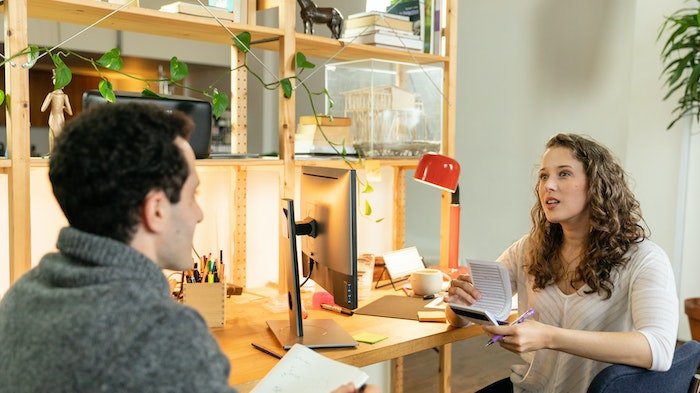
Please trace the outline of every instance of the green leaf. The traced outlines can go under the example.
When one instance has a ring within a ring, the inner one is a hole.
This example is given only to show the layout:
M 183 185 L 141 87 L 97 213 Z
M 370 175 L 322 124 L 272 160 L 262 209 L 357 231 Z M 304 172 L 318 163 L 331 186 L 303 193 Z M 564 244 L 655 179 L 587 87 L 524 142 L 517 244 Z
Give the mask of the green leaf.
M 375 219 L 375 223 L 379 223 L 383 221 L 384 219 L 384 217 L 383 217 L 381 218 L 380 218 L 376 220 Z
M 299 68 L 306 69 L 310 69 L 315 67 L 315 64 L 312 63 L 308 61 L 305 55 L 301 52 L 297 52 L 296 55 L 296 67 Z
M 372 213 L 372 208 L 369 202 L 370 201 L 365 200 L 365 204 L 364 213 L 365 216 L 370 216 Z
M 228 95 L 220 92 L 216 88 L 213 91 L 212 103 L 213 107 L 213 114 L 216 119 L 220 118 L 221 116 L 228 107 L 229 101 Z
M 109 51 L 103 54 L 96 62 L 103 67 L 111 70 L 118 71 L 122 69 L 124 63 L 119 48 L 114 48 Z
M 113 91 L 113 89 L 112 85 L 108 80 L 103 78 L 104 79 L 101 79 L 98 85 L 99 93 L 100 91 L 101 96 L 105 98 L 108 102 L 113 103 L 116 101 L 116 97 Z
M 27 68 L 30 69 L 35 65 L 40 53 L 40 50 L 38 46 L 34 45 L 30 45 L 29 47 L 29 51 L 27 54 Z
M 0 105 L 2 105 L 4 103 L 5 99 L 5 94 L 3 90 L 0 90 Z
M 327 97 L 329 106 L 328 108 L 329 110 L 333 108 L 334 106 L 334 102 L 327 89 L 324 88 L 323 93 Z
M 163 97 L 149 89 L 143 89 L 141 93 L 142 96 L 145 97 L 155 98 L 162 99 Z
M 250 51 L 251 35 L 250 33 L 246 31 L 247 32 L 241 32 L 240 34 L 236 35 L 234 39 L 233 39 L 235 44 L 239 51 L 244 52 L 242 53 L 247 53 Z
M 282 88 L 283 92 L 285 98 L 290 98 L 292 95 L 292 87 L 291 82 L 289 78 L 285 78 L 279 81 Z
M 362 193 L 370 193 L 374 191 L 373 187 L 368 183 L 370 182 L 366 182 L 365 185 L 364 189 L 363 189 Z
M 56 90 L 61 89 L 66 86 L 71 82 L 72 78 L 72 73 L 71 71 L 62 60 L 59 55 L 51 55 L 51 57 L 55 67 L 54 84 L 54 89 Z
M 179 81 L 183 79 L 189 74 L 188 67 L 185 63 L 178 60 L 177 57 L 172 57 L 170 61 L 170 72 L 172 81 Z

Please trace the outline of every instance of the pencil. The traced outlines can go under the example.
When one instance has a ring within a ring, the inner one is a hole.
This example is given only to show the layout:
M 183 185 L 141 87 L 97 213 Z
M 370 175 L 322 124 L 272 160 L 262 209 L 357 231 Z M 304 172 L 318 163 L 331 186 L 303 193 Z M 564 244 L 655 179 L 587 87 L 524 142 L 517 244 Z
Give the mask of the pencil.
M 262 352 L 272 356 L 278 359 L 282 359 L 283 355 L 281 355 L 274 351 L 259 344 L 255 343 L 252 342 L 251 345 L 255 348 Z

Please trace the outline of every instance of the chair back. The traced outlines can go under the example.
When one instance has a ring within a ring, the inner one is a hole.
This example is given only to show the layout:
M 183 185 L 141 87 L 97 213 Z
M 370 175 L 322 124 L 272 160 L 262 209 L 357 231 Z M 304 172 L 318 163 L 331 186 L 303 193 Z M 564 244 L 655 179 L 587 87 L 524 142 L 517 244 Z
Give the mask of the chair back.
M 644 393 L 649 392 L 688 393 L 700 360 L 700 343 L 696 341 L 689 341 L 676 349 L 670 370 L 664 372 L 652 371 L 645 369 L 631 366 L 616 364 L 607 367 L 597 374 L 591 383 L 587 391 L 589 393 L 621 393 L 631 392 Z

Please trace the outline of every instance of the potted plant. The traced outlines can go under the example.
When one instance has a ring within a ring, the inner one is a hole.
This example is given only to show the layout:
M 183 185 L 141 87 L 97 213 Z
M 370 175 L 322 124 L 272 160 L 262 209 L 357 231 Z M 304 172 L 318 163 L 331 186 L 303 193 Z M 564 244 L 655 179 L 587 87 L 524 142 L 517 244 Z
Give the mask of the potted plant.
M 700 121 L 700 86 L 698 82 L 700 78 L 700 32 L 699 28 L 700 8 L 700 0 L 695 0 L 695 6 L 683 8 L 668 16 L 662 25 L 658 37 L 659 41 L 666 36 L 661 54 L 662 60 L 665 65 L 663 73 L 667 90 L 664 100 L 669 99 L 677 90 L 681 93 L 673 112 L 674 117 L 667 128 L 671 128 L 679 119 L 689 114 L 693 115 L 696 121 Z
M 695 0 L 693 5 L 680 9 L 666 18 L 659 31 L 658 40 L 665 38 L 661 55 L 664 66 L 663 73 L 667 91 L 663 100 L 678 96 L 677 104 L 672 113 L 674 117 L 667 127 L 668 130 L 679 120 L 687 115 L 693 116 L 700 123 L 700 0 Z M 690 298 L 685 300 L 684 308 L 690 322 L 691 335 L 694 340 L 700 340 L 700 298 Z

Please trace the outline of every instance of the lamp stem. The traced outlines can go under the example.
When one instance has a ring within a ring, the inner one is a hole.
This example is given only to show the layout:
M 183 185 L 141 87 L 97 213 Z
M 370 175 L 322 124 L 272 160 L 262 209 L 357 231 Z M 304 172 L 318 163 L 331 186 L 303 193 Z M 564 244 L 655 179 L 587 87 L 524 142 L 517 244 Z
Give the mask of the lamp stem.
M 459 249 L 460 215 L 461 208 L 459 202 L 459 186 L 457 186 L 454 193 L 453 192 L 449 212 L 449 238 L 448 261 L 448 266 L 451 271 L 456 271 L 459 267 Z

